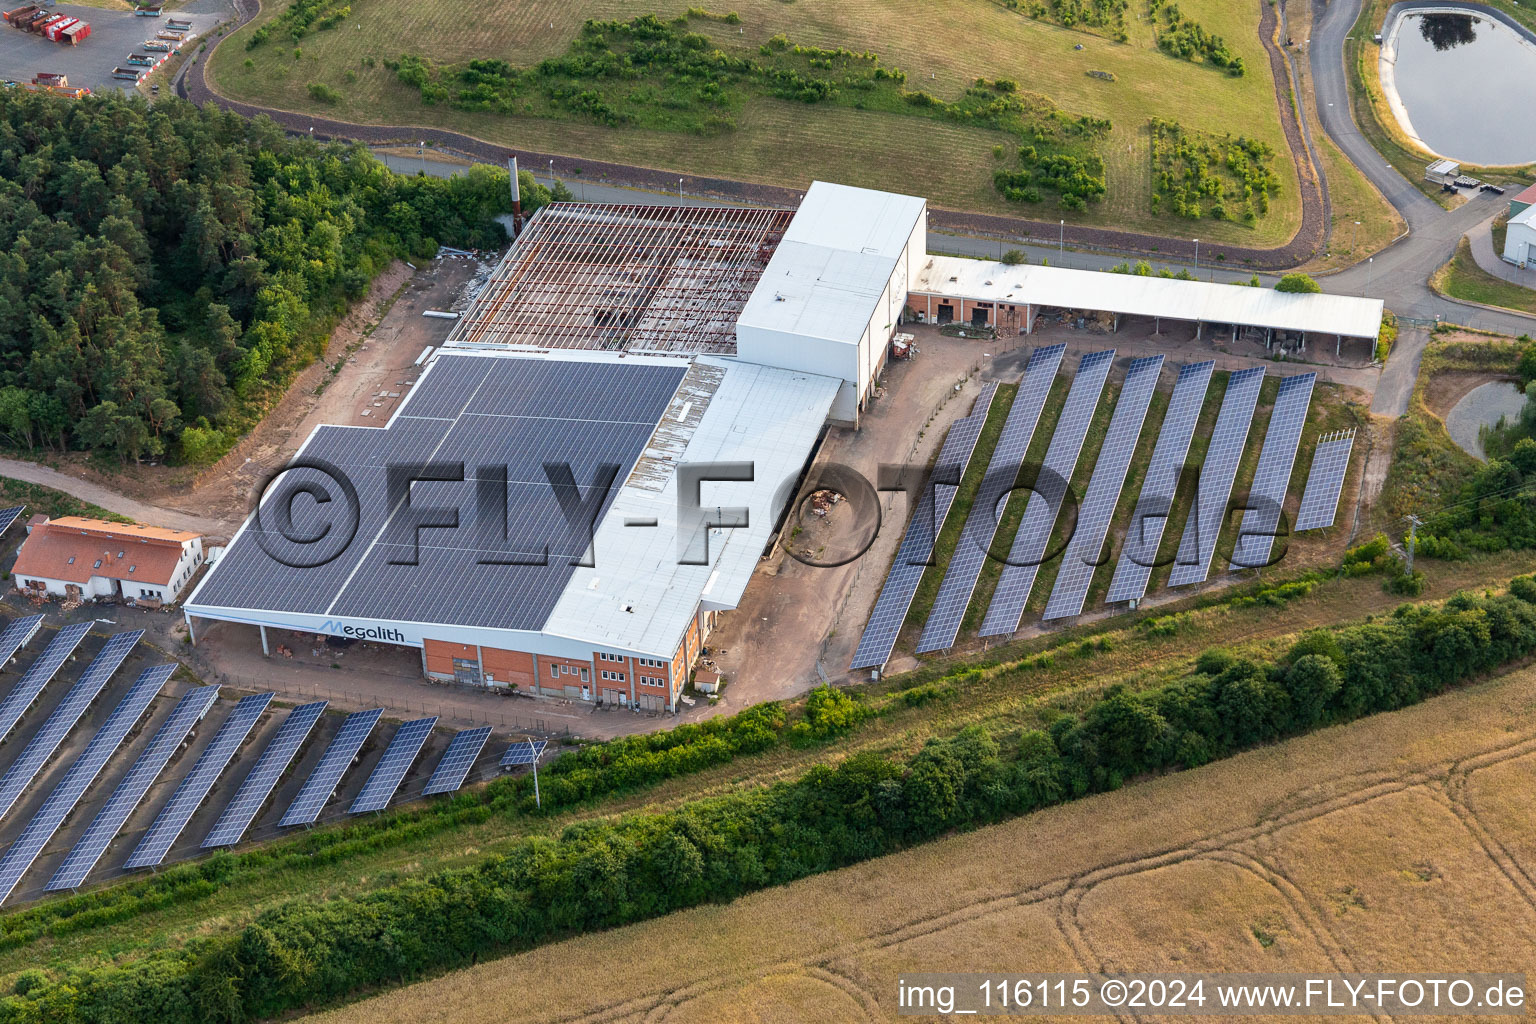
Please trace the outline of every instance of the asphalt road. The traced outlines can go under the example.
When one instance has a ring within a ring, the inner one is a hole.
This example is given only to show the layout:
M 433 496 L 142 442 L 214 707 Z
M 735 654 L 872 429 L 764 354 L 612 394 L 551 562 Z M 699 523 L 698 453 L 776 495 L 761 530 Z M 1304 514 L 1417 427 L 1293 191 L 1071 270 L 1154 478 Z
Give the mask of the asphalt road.
M 1496 311 L 1443 298 L 1428 288 L 1427 279 L 1453 254 L 1460 238 L 1498 211 L 1505 199 L 1482 193 L 1455 210 L 1445 210 L 1389 164 L 1359 131 L 1350 109 L 1346 63 L 1346 38 L 1360 12 L 1361 0 L 1334 0 L 1327 4 L 1316 2 L 1310 57 L 1313 83 L 1323 126 L 1333 140 L 1404 217 L 1410 233 L 1368 261 L 1322 279 L 1326 291 L 1347 294 L 1369 293 L 1385 300 L 1388 307 L 1400 316 L 1430 320 L 1441 319 L 1506 334 L 1536 333 L 1536 318 Z M 1406 410 L 1406 395 L 1402 397 L 1399 413 Z

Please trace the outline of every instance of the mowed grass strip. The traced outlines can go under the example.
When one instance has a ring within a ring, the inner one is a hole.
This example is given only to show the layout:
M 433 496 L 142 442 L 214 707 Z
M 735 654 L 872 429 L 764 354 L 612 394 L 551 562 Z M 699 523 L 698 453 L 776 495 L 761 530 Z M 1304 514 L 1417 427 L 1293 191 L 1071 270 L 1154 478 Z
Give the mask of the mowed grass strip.
M 1453 298 L 1530 314 L 1536 314 L 1536 291 L 1495 277 L 1479 267 L 1473 258 L 1468 240 L 1464 237 L 1459 241 L 1453 257 L 1434 273 L 1430 283 L 1436 291 Z
M 471 16 L 442 0 L 373 0 L 334 27 L 294 40 L 276 24 L 269 41 L 247 52 L 245 40 L 287 7 L 275 2 L 216 52 L 207 73 L 218 90 L 238 100 L 369 124 L 431 125 L 461 131 L 494 143 L 695 173 L 803 187 L 813 176 L 926 195 L 937 205 L 1117 228 L 1183 234 L 1195 224 L 1151 213 L 1146 124 L 1156 115 L 1217 136 L 1242 133 L 1270 144 L 1283 185 L 1269 216 L 1251 228 L 1237 222 L 1198 221 L 1202 239 L 1254 246 L 1278 245 L 1291 237 L 1301 222 L 1297 180 L 1280 127 L 1268 63 L 1258 36 L 1259 6 L 1213 0 L 1186 0 L 1184 14 L 1223 37 L 1249 68 L 1241 79 L 1157 51 L 1150 27 L 1132 16 L 1128 44 L 1028 18 L 988 0 L 963 0 L 939 6 L 917 0 L 747 0 L 729 6 L 741 16 L 740 26 L 693 18 L 689 26 L 723 46 L 757 46 L 778 33 L 795 43 L 878 53 L 884 65 L 908 72 L 907 86 L 952 101 L 976 78 L 1015 80 L 1024 90 L 1047 95 L 1069 113 L 1109 118 L 1115 126 L 1100 150 L 1107 166 L 1109 197 L 1080 214 L 1064 213 L 1053 203 L 1009 204 L 993 189 L 994 147 L 1001 145 L 1007 160 L 1024 141 L 1016 136 L 911 116 L 764 99 L 750 101 L 737 117 L 738 128 L 717 138 L 423 106 L 415 89 L 402 85 L 384 62 L 409 52 L 443 64 L 497 57 L 523 67 L 564 52 L 586 18 L 627 19 L 651 12 L 669 18 L 685 11 L 638 0 L 594 0 L 578 5 L 542 0 L 476 9 Z M 335 103 L 316 100 L 308 90 L 313 82 L 336 90 Z M 1112 71 L 1115 83 L 1088 77 L 1089 70 Z M 955 42 L 985 39 L 985 47 Z

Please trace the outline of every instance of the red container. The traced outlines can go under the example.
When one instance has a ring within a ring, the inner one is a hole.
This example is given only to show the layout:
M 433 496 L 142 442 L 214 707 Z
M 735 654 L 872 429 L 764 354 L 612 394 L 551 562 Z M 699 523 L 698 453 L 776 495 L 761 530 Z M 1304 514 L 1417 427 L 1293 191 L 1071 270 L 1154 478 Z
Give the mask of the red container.
M 59 21 L 53 23 L 48 26 L 45 31 L 45 36 L 51 40 L 58 41 L 60 37 L 60 32 L 78 22 L 77 18 L 67 17 Z
M 76 24 L 67 29 L 61 34 L 60 41 L 72 45 L 76 45 L 91 34 L 91 29 L 89 23 L 79 20 Z

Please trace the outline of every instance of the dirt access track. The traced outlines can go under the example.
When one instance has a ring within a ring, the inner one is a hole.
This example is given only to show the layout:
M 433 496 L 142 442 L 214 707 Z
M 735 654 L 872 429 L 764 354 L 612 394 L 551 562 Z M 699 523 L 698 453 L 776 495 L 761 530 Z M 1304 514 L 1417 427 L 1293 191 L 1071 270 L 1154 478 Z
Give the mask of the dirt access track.
M 230 539 L 250 510 L 255 488 L 296 452 L 318 425 L 383 426 L 420 372 L 413 364 L 425 346 L 439 344 L 451 330 L 453 321 L 422 317 L 422 310 L 451 308 L 483 264 L 475 259 L 438 259 L 417 269 L 398 260 L 375 279 L 368 294 L 333 331 L 323 357 L 297 375 L 282 398 L 263 418 L 221 461 L 197 474 L 185 467 L 129 466 L 109 475 L 92 467 L 84 456 L 60 460 L 54 467 L 0 459 L 0 474 L 61 490 L 139 521 L 200 532 L 217 541 Z

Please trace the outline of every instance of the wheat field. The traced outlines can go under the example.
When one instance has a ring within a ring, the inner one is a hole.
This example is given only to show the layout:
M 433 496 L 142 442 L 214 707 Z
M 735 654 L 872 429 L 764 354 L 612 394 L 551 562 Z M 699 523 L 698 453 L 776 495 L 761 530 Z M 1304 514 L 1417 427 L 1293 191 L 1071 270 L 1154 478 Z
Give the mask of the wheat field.
M 494 961 L 310 1018 L 317 1024 L 371 1024 L 380 1020 L 462 1024 L 523 1021 L 755 1024 L 796 1021 L 896 1021 L 895 979 L 912 971 L 1532 971 L 1536 965 L 1536 825 L 1529 808 L 1536 777 L 1536 669 L 1526 668 L 1418 705 L 1095 797 L 720 906 L 708 907 Z

